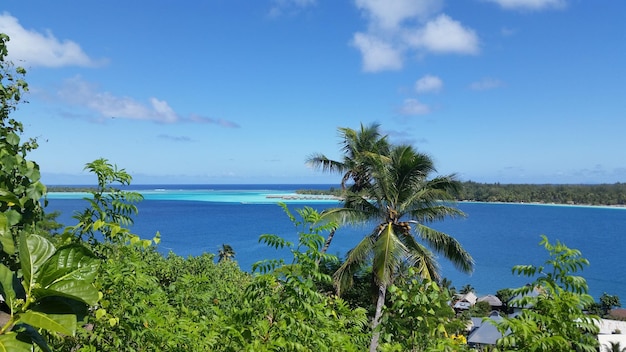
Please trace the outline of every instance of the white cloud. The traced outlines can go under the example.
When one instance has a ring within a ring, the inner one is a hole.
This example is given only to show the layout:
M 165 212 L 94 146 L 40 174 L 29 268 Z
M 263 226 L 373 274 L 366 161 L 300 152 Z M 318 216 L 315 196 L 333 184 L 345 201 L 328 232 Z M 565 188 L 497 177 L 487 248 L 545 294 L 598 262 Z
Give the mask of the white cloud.
M 460 22 L 454 20 L 445 14 L 441 14 L 435 19 L 430 21 L 423 27 L 414 32 L 407 35 L 407 42 L 412 46 L 419 48 L 424 48 L 430 51 L 438 53 L 478 54 L 479 48 L 479 41 L 475 32 L 471 29 L 463 27 Z
M 94 85 L 90 84 L 79 77 L 75 77 L 65 81 L 62 87 L 57 93 L 59 97 L 64 101 L 77 106 L 85 107 L 98 113 L 101 117 L 110 118 L 121 118 L 139 120 L 149 120 L 161 122 L 175 122 L 178 118 L 171 108 L 166 103 L 155 98 L 151 98 L 149 104 L 145 104 L 128 97 L 119 97 L 107 92 L 99 92 Z
M 503 82 L 499 80 L 492 78 L 483 78 L 482 80 L 474 82 L 470 84 L 470 89 L 480 91 L 494 89 L 503 86 Z
M 299 13 L 303 9 L 316 4 L 318 0 L 272 0 L 272 6 L 269 11 L 268 15 L 273 18 L 278 17 L 285 15 L 291 15 Z
M 88 56 L 77 43 L 69 40 L 60 41 L 49 31 L 42 33 L 32 30 L 27 30 L 19 23 L 18 19 L 12 16 L 9 13 L 5 12 L 0 15 L 0 32 L 7 34 L 11 39 L 7 45 L 10 60 L 23 66 L 59 67 L 66 66 L 96 66 L 100 64 Z M 20 63 L 22 60 L 24 64 Z
M 547 9 L 554 8 L 558 9 L 566 7 L 567 3 L 566 0 L 485 0 L 487 1 L 495 3 L 499 5 L 503 8 L 509 10 L 542 10 Z
M 415 85 L 415 89 L 417 93 L 422 93 L 439 92 L 443 87 L 443 81 L 439 77 L 431 75 L 426 75 L 416 81 Z
M 371 22 L 370 24 L 384 29 L 393 29 L 398 27 L 405 21 L 416 18 L 420 20 L 424 20 L 441 9 L 443 2 L 442 0 L 423 0 L 419 1 L 411 0 L 355 0 L 356 6 L 364 12 L 365 16 L 369 18 Z
M 63 101 L 70 104 L 88 109 L 95 112 L 100 115 L 100 118 L 114 118 L 151 121 L 161 123 L 191 122 L 198 123 L 207 123 L 216 124 L 225 127 L 239 127 L 236 123 L 219 119 L 214 119 L 193 115 L 187 118 L 182 117 L 173 110 L 166 101 L 151 97 L 146 104 L 129 97 L 120 97 L 107 92 L 98 91 L 95 85 L 88 83 L 78 76 L 65 81 L 62 87 L 57 93 L 58 97 Z
M 430 108 L 426 105 L 418 101 L 417 99 L 409 98 L 410 99 L 405 99 L 404 104 L 399 108 L 399 113 L 403 115 L 422 115 L 430 113 Z
M 443 5 L 443 0 L 355 0 L 356 7 L 361 10 L 367 21 L 367 31 L 355 33 L 352 44 L 361 51 L 363 62 L 363 70 L 371 72 L 402 69 L 405 55 L 414 56 L 421 56 L 425 53 L 431 52 L 440 53 L 477 54 L 479 50 L 479 38 L 473 30 L 465 27 L 460 23 L 443 14 L 436 16 L 440 11 Z
M 362 33 L 355 33 L 352 44 L 361 51 L 363 62 L 363 70 L 367 72 L 375 72 L 383 70 L 397 70 L 402 68 L 403 64 L 402 54 L 400 50 L 394 47 L 389 43 L 374 36 Z

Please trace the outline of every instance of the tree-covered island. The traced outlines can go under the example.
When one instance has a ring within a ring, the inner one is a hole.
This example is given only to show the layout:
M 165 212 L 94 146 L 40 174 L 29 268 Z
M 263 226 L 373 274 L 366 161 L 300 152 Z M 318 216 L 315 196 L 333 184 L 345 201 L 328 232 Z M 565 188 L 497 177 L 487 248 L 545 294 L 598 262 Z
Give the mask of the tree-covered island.
M 519 184 L 481 183 L 470 181 L 466 181 L 461 183 L 461 189 L 456 197 L 456 201 L 494 202 L 517 203 L 532 203 L 555 204 L 611 206 L 626 206 L 626 183 L 604 184 Z M 326 190 L 314 190 L 310 189 L 296 190 L 297 194 L 330 195 L 342 198 L 343 190 L 339 187 Z

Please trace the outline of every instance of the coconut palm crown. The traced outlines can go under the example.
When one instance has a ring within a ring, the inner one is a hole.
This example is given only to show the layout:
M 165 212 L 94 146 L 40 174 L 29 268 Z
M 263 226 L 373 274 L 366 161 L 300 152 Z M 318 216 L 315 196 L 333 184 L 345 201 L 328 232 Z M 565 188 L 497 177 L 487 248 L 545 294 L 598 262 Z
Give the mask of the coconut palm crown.
M 360 130 L 355 130 L 348 128 L 339 128 L 338 130 L 342 140 L 341 145 L 341 150 L 344 158 L 340 161 L 333 160 L 322 154 L 313 154 L 307 158 L 306 163 L 311 166 L 320 169 L 325 172 L 330 172 L 343 173 L 341 184 L 342 189 L 346 189 L 349 181 L 352 180 L 351 191 L 357 192 L 368 186 L 371 180 L 369 171 L 366 164 L 362 160 L 373 153 L 384 155 L 389 149 L 389 144 L 386 137 L 381 134 L 379 130 L 379 124 L 374 123 L 367 126 L 361 125 Z
M 451 261 L 461 272 L 471 272 L 473 268 L 473 260 L 456 239 L 446 234 L 428 227 L 428 223 L 449 217 L 464 216 L 463 212 L 445 201 L 452 201 L 460 186 L 454 175 L 440 176 L 430 179 L 429 175 L 436 171 L 432 160 L 428 155 L 415 151 L 413 147 L 406 145 L 393 146 L 388 155 L 371 155 L 367 158 L 373 182 L 364 192 L 356 193 L 348 192 L 343 208 L 327 209 L 328 216 L 333 215 L 344 222 L 360 223 L 375 220 L 378 224 L 373 231 L 348 253 L 346 260 L 335 275 L 337 289 L 340 293 L 346 285 L 350 285 L 353 274 L 372 259 L 376 283 L 390 283 L 396 273 L 395 269 L 402 263 L 407 263 L 417 268 L 422 277 L 434 280 L 440 280 L 439 271 L 435 256 L 424 244 Z
M 231 245 L 227 244 L 222 244 L 222 246 L 218 251 L 218 262 L 226 261 L 230 260 L 234 260 L 234 258 L 236 254 L 234 250 Z

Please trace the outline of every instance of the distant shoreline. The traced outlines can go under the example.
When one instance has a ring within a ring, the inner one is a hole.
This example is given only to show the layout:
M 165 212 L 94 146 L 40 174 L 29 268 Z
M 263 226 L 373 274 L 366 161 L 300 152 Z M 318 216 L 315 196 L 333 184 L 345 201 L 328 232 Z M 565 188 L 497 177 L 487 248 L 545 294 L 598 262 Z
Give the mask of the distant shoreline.
M 304 201 L 308 200 L 315 201 L 342 201 L 343 197 L 336 195 L 338 191 L 313 189 L 314 190 L 294 190 L 295 193 L 285 194 L 269 194 L 264 198 L 271 199 L 289 201 Z M 556 206 L 586 207 L 593 208 L 626 209 L 626 205 L 620 204 L 607 204 L 569 203 L 543 202 L 539 201 L 531 202 L 512 201 L 508 202 L 502 201 L 484 201 L 472 199 L 462 199 L 455 202 L 462 203 L 505 204 Z M 59 194 L 83 193 L 87 194 L 96 190 L 96 187 L 86 186 L 52 186 L 48 188 L 48 193 L 52 195 Z M 134 191 L 141 192 L 146 190 L 136 190 L 128 189 Z M 266 187 L 270 185 L 263 185 Z
M 488 204 L 497 204 L 520 205 L 550 206 L 571 207 L 603 208 L 620 209 L 626 209 L 626 205 L 595 204 L 574 204 L 556 203 L 534 202 L 509 202 L 487 201 L 463 200 L 459 200 L 456 202 L 463 203 Z

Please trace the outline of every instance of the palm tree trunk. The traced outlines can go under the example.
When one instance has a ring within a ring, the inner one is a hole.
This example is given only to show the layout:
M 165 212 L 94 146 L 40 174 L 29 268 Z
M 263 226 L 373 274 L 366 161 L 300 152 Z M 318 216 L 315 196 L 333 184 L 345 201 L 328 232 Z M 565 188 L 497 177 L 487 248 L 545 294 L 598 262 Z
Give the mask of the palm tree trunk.
M 323 247 L 320 253 L 322 254 L 322 255 L 326 253 L 335 234 L 335 230 L 332 230 L 329 234 Z M 321 256 L 317 259 L 316 264 L 319 265 L 321 260 Z
M 335 234 L 335 230 L 332 230 L 329 234 L 323 247 L 321 251 L 321 255 L 322 254 L 326 253 L 327 249 L 328 249 Z
M 372 352 L 376 352 L 377 348 L 379 344 L 379 340 L 380 332 L 376 330 L 381 320 L 382 314 L 382 309 L 385 302 L 386 290 L 387 284 L 380 284 L 378 287 L 378 295 L 375 314 L 372 324 L 372 329 L 373 333 L 369 351 Z

